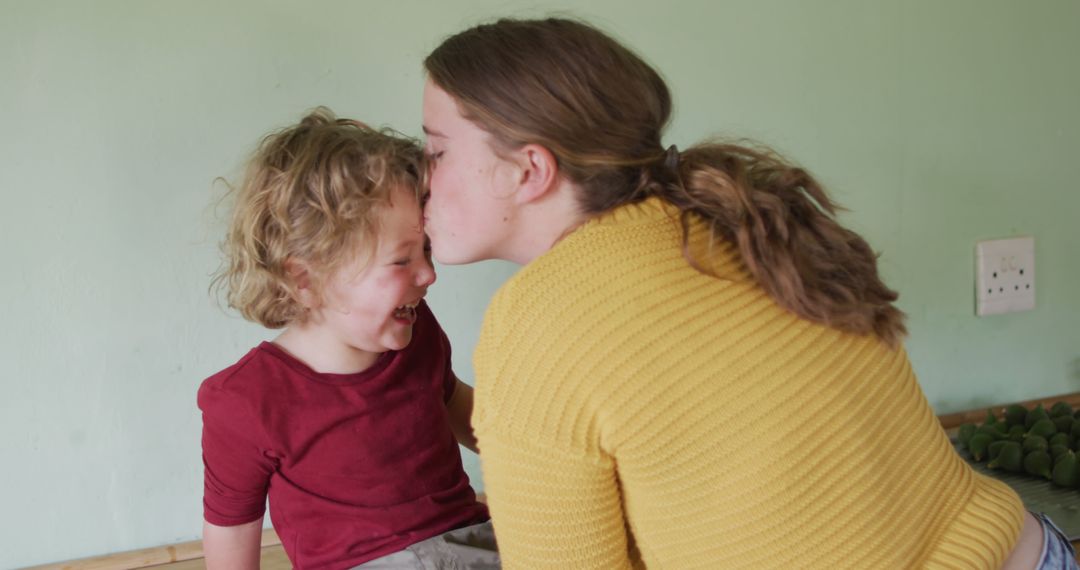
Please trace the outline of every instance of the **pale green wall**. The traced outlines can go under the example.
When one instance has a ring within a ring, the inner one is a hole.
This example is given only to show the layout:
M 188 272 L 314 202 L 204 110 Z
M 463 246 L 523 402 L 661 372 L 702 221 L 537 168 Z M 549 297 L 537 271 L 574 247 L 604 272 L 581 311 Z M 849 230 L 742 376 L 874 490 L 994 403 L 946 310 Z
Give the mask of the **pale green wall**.
M 710 1 L 677 3 L 600 1 L 540 5 L 516 2 L 78 2 L 0 2 L 0 235 L 6 255 L 0 288 L 5 326 L 0 331 L 0 355 L 5 366 L 0 414 L 0 506 L 0 569 L 193 539 L 200 533 L 201 465 L 195 391 L 202 378 L 233 361 L 267 333 L 215 308 L 205 292 L 222 226 L 211 208 L 214 177 L 235 174 L 242 158 L 264 132 L 297 119 L 305 109 L 322 103 L 345 115 L 419 134 L 421 59 L 440 37 L 482 18 L 571 7 L 637 48 L 667 75 L 676 97 L 676 115 L 668 140 L 683 146 L 712 133 L 752 136 L 774 145 L 818 173 L 853 212 L 844 217 L 882 251 L 883 271 L 910 315 L 910 352 L 930 400 L 939 411 L 1080 390 L 1080 314 L 1078 261 L 1080 198 L 1080 4 L 1072 0 Z M 976 239 L 1034 234 L 1038 259 L 1038 309 L 1028 313 L 983 319 L 973 317 L 973 247 Z M 443 269 L 430 299 L 455 344 L 458 372 L 471 379 L 469 359 L 485 300 L 512 269 L 505 264 Z

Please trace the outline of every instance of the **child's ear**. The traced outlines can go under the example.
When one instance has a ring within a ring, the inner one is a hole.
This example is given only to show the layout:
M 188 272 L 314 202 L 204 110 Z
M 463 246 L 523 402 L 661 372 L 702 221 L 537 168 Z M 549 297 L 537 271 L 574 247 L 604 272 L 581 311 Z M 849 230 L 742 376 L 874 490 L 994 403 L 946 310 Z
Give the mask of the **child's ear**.
M 558 187 L 559 179 L 558 163 L 552 152 L 544 146 L 536 144 L 528 144 L 517 150 L 518 164 L 520 168 L 518 183 L 519 187 L 515 195 L 516 202 L 522 204 L 534 202 L 546 196 Z
M 299 303 L 306 308 L 311 309 L 317 308 L 319 300 L 318 296 L 313 289 L 311 276 L 307 266 L 303 261 L 294 258 L 290 258 L 285 261 L 285 268 L 287 276 L 294 288 Z

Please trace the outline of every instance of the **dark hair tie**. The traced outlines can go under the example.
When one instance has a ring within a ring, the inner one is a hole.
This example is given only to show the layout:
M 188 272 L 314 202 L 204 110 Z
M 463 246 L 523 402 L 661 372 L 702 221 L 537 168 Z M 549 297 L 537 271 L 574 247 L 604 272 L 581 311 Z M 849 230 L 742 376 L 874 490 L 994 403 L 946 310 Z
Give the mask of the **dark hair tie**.
M 662 161 L 653 158 L 647 166 L 642 167 L 641 174 L 641 180 L 629 202 L 637 201 L 653 195 L 663 196 L 670 190 L 668 185 L 683 186 L 681 174 L 679 170 L 680 154 L 677 146 L 673 144 L 669 146 L 662 156 Z
M 665 163 L 665 167 L 673 173 L 677 173 L 680 159 L 679 151 L 676 145 L 672 144 L 666 151 Z

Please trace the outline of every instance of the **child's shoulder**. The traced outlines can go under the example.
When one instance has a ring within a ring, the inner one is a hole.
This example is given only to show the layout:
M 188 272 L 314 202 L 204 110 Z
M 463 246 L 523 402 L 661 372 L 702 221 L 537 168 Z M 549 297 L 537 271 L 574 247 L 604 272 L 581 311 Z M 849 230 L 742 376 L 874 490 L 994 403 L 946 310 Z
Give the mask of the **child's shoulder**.
M 235 363 L 206 378 L 201 384 L 197 394 L 200 407 L 212 400 L 220 399 L 226 396 L 237 397 L 253 396 L 259 393 L 258 384 L 263 383 L 267 377 L 284 366 L 282 362 L 273 356 L 270 343 L 264 342 L 249 351 Z
M 243 377 L 246 370 L 251 362 L 258 357 L 263 345 L 261 344 L 250 350 L 234 363 L 210 376 L 203 381 L 202 386 L 204 387 L 208 386 L 222 388 L 227 384 L 231 383 L 233 378 L 239 377 Z

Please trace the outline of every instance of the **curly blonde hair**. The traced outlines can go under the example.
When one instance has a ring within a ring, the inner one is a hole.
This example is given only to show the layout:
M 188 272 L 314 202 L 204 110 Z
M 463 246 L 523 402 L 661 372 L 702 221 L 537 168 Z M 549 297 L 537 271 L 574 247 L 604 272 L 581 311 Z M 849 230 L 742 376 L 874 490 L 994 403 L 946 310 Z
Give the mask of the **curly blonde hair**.
M 230 189 L 234 202 L 230 225 L 221 247 L 225 260 L 211 283 L 211 291 L 219 293 L 224 289 L 228 306 L 240 312 L 245 318 L 273 329 L 306 320 L 306 309 L 298 300 L 297 285 L 289 274 L 290 262 L 300 261 L 309 274 L 311 291 L 317 295 L 325 278 L 346 263 L 369 256 L 377 243 L 380 209 L 390 203 L 392 193 L 403 189 L 419 197 L 423 153 L 415 141 L 388 129 L 376 130 L 356 121 L 338 118 L 328 108 L 318 107 L 302 119 L 300 123 L 265 136 L 250 159 L 241 185 Z

